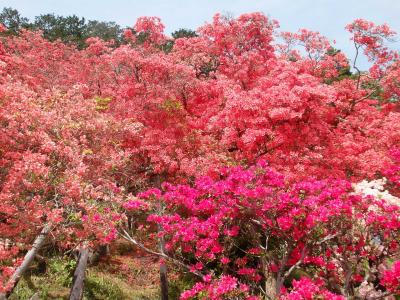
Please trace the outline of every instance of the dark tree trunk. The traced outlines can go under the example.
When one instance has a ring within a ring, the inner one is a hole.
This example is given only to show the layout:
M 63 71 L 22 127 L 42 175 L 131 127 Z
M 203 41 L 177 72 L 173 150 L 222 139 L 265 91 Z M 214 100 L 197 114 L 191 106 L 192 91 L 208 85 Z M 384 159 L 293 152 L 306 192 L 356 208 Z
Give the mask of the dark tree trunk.
M 161 300 L 167 300 L 169 299 L 168 294 L 168 286 L 167 267 L 164 261 L 160 265 L 160 280 L 161 296 Z M 161 189 L 161 184 L 163 179 L 161 175 L 157 174 L 154 179 L 154 186 L 159 189 Z M 165 241 L 163 236 L 162 235 L 159 239 L 159 248 L 161 253 L 165 255 Z M 163 213 L 164 207 L 162 202 L 160 202 L 159 205 L 159 214 L 162 215 Z M 160 224 L 158 227 L 158 232 L 160 233 L 164 230 Z
M 0 294 L 0 299 L 6 299 L 11 294 L 15 287 L 18 283 L 20 279 L 31 264 L 40 249 L 43 245 L 48 234 L 51 230 L 51 224 L 46 224 L 40 233 L 36 238 L 33 244 L 31 249 L 27 252 L 21 265 L 18 267 L 9 280 L 9 283 L 11 283 L 11 289 L 5 294 Z
M 166 262 L 162 262 L 160 265 L 160 275 L 161 295 L 161 300 L 168 300 L 168 286 L 167 269 Z M 160 244 L 160 251 L 163 255 L 165 252 L 165 244 L 164 237 L 161 237 L 159 242 Z
M 83 247 L 80 251 L 78 264 L 75 270 L 73 280 L 73 286 L 72 286 L 69 299 L 72 300 L 81 300 L 83 296 L 84 281 L 85 277 L 85 273 L 88 261 L 89 254 L 89 250 L 87 247 Z

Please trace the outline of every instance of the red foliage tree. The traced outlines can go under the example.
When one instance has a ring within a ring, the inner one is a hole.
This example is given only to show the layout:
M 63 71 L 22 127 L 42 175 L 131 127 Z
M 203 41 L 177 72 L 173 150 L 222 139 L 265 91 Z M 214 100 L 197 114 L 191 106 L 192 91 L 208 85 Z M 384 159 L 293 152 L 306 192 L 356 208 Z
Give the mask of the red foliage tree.
M 395 36 L 388 26 L 357 19 L 348 27 L 357 52 L 351 75 L 349 60 L 319 33 L 303 29 L 296 33 L 278 32 L 278 23 L 257 12 L 232 18 L 217 14 L 211 22 L 198 29 L 198 36 L 176 39 L 170 53 L 165 46 L 172 42 L 164 33 L 164 27 L 158 17 L 140 17 L 132 30 L 125 33 L 126 44 L 118 47 L 97 38 L 90 38 L 85 49 L 43 39 L 40 32 L 22 31 L 18 37 L 2 36 L 0 48 L 0 220 L 2 281 L 6 280 L 19 261 L 20 256 L 44 224 L 58 224 L 55 229 L 59 246 L 72 248 L 84 240 L 90 244 L 109 243 L 117 237 L 117 229 L 126 230 L 128 220 L 145 227 L 135 228 L 137 234 L 147 234 L 147 239 L 162 237 L 167 241 L 167 253 L 163 256 L 205 278 L 182 296 L 183 300 L 206 295 L 212 299 L 254 298 L 264 293 L 289 299 L 308 299 L 311 292 L 324 298 L 374 293 L 399 293 L 396 286 L 397 262 L 390 270 L 389 261 L 398 253 L 399 226 L 398 207 L 379 199 L 354 195 L 351 184 L 360 180 L 387 177 L 387 187 L 394 196 L 398 195 L 398 147 L 400 143 L 399 76 L 399 53 L 388 48 L 387 41 Z M 362 49 L 372 65 L 368 72 L 361 72 L 356 64 Z M 137 193 L 152 187 L 160 188 L 140 195 L 141 199 L 134 198 Z M 313 279 L 291 280 L 300 273 Z

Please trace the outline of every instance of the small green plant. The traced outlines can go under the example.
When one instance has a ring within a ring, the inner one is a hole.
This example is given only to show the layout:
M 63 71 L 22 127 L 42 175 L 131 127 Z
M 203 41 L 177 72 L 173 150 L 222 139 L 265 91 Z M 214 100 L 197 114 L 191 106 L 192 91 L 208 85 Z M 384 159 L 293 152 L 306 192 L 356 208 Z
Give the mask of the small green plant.
M 49 261 L 49 268 L 48 272 L 52 273 L 51 274 L 50 276 L 55 276 L 55 281 L 61 285 L 64 286 L 69 287 L 72 283 L 72 281 L 73 273 L 76 267 L 76 261 L 67 257 L 63 257 L 65 258 L 54 258 Z
M 96 106 L 96 110 L 101 111 L 107 110 L 110 102 L 112 101 L 112 99 L 111 97 L 107 97 L 103 98 L 103 97 L 96 96 L 94 99 Z
M 174 112 L 182 109 L 183 107 L 181 103 L 178 100 L 174 99 L 166 99 L 161 105 L 162 108 L 169 113 L 173 113 Z

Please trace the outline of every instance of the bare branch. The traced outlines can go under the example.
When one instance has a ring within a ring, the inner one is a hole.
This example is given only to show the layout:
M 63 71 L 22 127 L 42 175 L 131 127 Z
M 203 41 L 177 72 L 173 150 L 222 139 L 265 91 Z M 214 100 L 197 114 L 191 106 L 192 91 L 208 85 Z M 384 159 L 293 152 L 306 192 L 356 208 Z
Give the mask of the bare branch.
M 299 260 L 293 265 L 291 267 L 283 276 L 283 279 L 285 279 L 301 264 L 302 264 L 305 257 L 306 252 L 306 248 L 305 246 L 302 250 L 301 256 Z
M 189 265 L 187 265 L 180 261 L 167 255 L 167 254 L 154 251 L 146 247 L 146 246 L 139 242 L 131 236 L 123 229 L 123 235 L 121 232 L 120 234 L 123 238 L 132 243 L 139 248 L 144 251 L 148 253 L 156 256 L 161 257 L 185 269 L 192 273 L 201 278 L 203 278 L 204 275 L 201 273 L 192 269 Z

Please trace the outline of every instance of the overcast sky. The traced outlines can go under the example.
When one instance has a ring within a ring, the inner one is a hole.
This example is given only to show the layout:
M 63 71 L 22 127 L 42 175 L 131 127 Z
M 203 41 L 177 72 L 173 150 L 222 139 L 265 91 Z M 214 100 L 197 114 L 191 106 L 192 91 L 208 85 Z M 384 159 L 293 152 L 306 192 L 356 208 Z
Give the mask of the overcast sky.
M 343 28 L 355 18 L 364 18 L 379 23 L 388 23 L 396 32 L 400 32 L 400 0 L 212 0 L 121 0 L 0 0 L 0 7 L 14 7 L 23 15 L 31 19 L 40 14 L 51 13 L 62 15 L 70 15 L 74 14 L 89 19 L 108 21 L 114 21 L 123 26 L 132 26 L 135 22 L 136 18 L 140 16 L 160 16 L 165 26 L 168 34 L 177 29 L 182 28 L 195 29 L 211 19 L 216 12 L 227 13 L 236 16 L 248 12 L 262 11 L 268 16 L 279 21 L 282 30 L 295 31 L 300 28 L 305 28 L 319 32 L 331 39 L 337 41 L 337 48 L 343 49 L 349 56 L 353 57 L 353 50 L 348 40 L 349 36 Z M 396 42 L 391 46 L 396 49 L 400 49 L 400 43 Z

